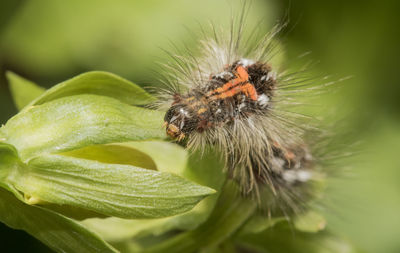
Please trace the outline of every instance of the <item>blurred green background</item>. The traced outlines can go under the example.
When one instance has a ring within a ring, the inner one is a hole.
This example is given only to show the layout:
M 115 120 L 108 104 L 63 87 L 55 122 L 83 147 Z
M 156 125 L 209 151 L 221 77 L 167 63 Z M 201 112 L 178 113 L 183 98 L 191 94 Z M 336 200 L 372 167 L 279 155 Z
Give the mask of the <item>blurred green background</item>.
M 325 211 L 330 229 L 354 242 L 357 247 L 368 252 L 400 252 L 400 141 L 400 85 L 399 68 L 400 51 L 399 19 L 400 1 L 382 1 L 308 0 L 296 1 L 266 0 L 256 2 L 258 12 L 271 24 L 289 10 L 292 30 L 285 39 L 288 59 L 302 52 L 312 51 L 312 58 L 319 61 L 317 68 L 323 73 L 331 73 L 338 77 L 354 76 L 345 83 L 347 94 L 342 97 L 336 97 L 330 105 L 350 115 L 352 129 L 359 139 L 364 140 L 360 148 L 361 154 L 348 161 L 353 172 L 342 179 L 334 179 L 330 184 L 326 198 L 329 204 Z M 228 21 L 230 14 L 229 6 L 238 7 L 238 1 L 218 0 L 191 1 L 187 0 L 144 0 L 140 1 L 116 0 L 68 0 L 1 0 L 0 8 L 0 124 L 4 124 L 16 111 L 4 75 L 5 70 L 11 70 L 43 86 L 48 87 L 82 72 L 93 70 L 105 70 L 115 73 L 144 86 L 157 83 L 152 71 L 157 70 L 156 62 L 162 62 L 162 48 L 168 48 L 170 41 L 191 47 L 194 41 L 186 27 L 194 33 L 199 33 L 197 22 L 201 24 L 213 19 L 214 23 Z M 0 223 L 1 252 L 48 252 L 47 248 L 23 232 L 12 230 Z

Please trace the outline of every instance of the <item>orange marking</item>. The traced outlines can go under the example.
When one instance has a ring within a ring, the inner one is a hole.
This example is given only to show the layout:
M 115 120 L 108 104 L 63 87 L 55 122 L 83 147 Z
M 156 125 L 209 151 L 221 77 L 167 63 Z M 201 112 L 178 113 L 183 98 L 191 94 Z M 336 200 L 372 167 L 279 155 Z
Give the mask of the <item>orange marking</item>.
M 211 99 L 218 99 L 216 98 L 224 99 L 228 97 L 231 97 L 235 95 L 240 92 L 242 92 L 246 95 L 245 96 L 249 97 L 253 100 L 256 101 L 258 97 L 257 94 L 257 93 L 254 87 L 251 83 L 245 83 L 244 85 L 237 87 L 235 87 L 230 90 L 224 92 L 220 94 L 212 96 Z
M 246 70 L 246 69 L 241 66 L 238 66 L 236 70 L 237 73 L 235 74 L 236 78 L 226 83 L 221 87 L 209 92 L 209 96 L 216 93 L 220 93 L 209 98 L 213 100 L 220 98 L 220 99 L 224 99 L 228 97 L 231 97 L 240 92 L 243 92 L 246 96 L 251 98 L 253 100 L 257 100 L 257 93 L 254 87 L 251 83 L 248 82 L 249 76 Z M 243 84 L 241 85 L 239 87 L 239 84 Z
M 223 86 L 216 89 L 212 91 L 210 91 L 208 95 L 211 95 L 215 93 L 221 93 L 228 90 L 233 87 L 236 86 L 241 83 L 249 81 L 248 80 L 249 76 L 246 70 L 242 66 L 238 66 L 236 70 L 238 72 L 235 74 L 236 78 L 232 80 L 231 80 L 223 85 Z
M 238 66 L 236 70 L 237 71 L 239 76 L 243 81 L 247 81 L 249 77 L 248 73 L 247 72 L 242 66 Z
M 240 87 L 240 89 L 244 92 L 246 96 L 251 98 L 251 99 L 256 101 L 258 96 L 257 95 L 256 89 L 254 87 L 251 83 L 246 83 L 246 84 Z
M 224 92 L 210 97 L 211 100 L 220 99 L 224 99 L 228 97 L 231 97 L 237 94 L 238 93 L 242 92 L 246 95 L 245 96 L 249 97 L 253 100 L 256 101 L 258 97 L 256 90 L 252 84 L 247 82 L 244 85 L 238 86 Z

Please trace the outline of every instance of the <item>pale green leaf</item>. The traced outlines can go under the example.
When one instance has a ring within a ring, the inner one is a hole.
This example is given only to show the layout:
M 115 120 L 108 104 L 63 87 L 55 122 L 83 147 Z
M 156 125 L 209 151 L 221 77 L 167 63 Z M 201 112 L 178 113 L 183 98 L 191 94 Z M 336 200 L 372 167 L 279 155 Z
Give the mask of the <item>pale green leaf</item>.
M 143 152 L 138 149 L 131 148 L 126 146 L 122 143 L 116 144 L 109 144 L 89 146 L 83 148 L 61 153 L 63 155 L 91 160 L 98 161 L 104 163 L 119 164 L 132 165 L 136 167 L 139 167 L 153 170 L 157 170 L 157 166 L 155 162 L 149 155 Z
M 164 114 L 158 111 L 131 106 L 112 98 L 94 95 L 79 95 L 75 96 L 64 97 L 44 104 L 27 108 L 9 120 L 1 130 L 6 138 L 5 142 L 9 143 L 16 147 L 22 160 L 25 161 L 31 158 L 42 154 L 51 153 L 57 153 L 80 148 L 90 145 L 148 139 L 153 138 L 163 138 L 165 134 L 162 128 L 162 121 Z
M 0 221 L 4 223 L 11 228 L 24 230 L 57 252 L 78 252 L 82 253 L 103 252 L 115 252 L 117 251 L 95 234 L 73 220 L 51 211 L 39 207 L 27 205 L 20 201 L 11 194 L 5 190 L 0 188 Z
M 33 100 L 38 97 L 45 92 L 45 89 L 28 80 L 23 78 L 15 73 L 8 71 L 6 74 L 6 76 L 10 85 L 10 90 L 15 104 L 18 110 L 20 110 L 23 108 Z
M 28 197 L 27 202 L 39 203 L 43 201 L 63 205 L 68 205 L 90 210 L 107 215 L 125 218 L 152 218 L 169 216 L 185 212 L 193 208 L 204 197 L 215 192 L 210 188 L 198 185 L 180 177 L 167 173 L 144 169 L 128 165 L 107 164 L 94 161 L 59 155 L 44 155 L 33 159 L 27 164 L 27 168 L 20 170 L 18 174 L 8 178 L 9 182 Z
M 89 94 L 106 96 L 117 99 L 124 103 L 132 105 L 142 105 L 152 103 L 155 99 L 153 97 L 137 85 L 123 78 L 111 73 L 99 71 L 90 72 L 84 73 L 56 85 L 48 90 L 43 94 L 30 103 L 30 105 L 39 105 L 63 97 L 84 94 Z

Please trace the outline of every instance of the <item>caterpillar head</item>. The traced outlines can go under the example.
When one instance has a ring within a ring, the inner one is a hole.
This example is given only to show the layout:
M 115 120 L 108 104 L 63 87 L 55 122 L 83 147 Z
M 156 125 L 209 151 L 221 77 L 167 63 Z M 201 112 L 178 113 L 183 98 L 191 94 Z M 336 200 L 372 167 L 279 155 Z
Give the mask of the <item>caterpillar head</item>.
M 166 131 L 167 135 L 174 139 L 181 140 L 187 136 L 196 129 L 199 120 L 193 110 L 190 109 L 187 105 L 183 104 L 176 104 L 172 105 L 166 113 L 164 119 L 164 126 L 166 127 Z

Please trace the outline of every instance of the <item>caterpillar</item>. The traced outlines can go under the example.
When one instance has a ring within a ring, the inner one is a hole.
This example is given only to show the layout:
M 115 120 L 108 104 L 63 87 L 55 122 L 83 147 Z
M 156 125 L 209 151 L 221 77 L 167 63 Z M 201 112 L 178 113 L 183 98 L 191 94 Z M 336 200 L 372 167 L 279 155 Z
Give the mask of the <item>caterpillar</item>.
M 269 211 L 277 209 L 286 212 L 301 212 L 305 207 L 306 200 L 312 197 L 312 182 L 322 174 L 316 169 L 317 163 L 311 148 L 304 138 L 307 129 L 313 128 L 307 117 L 290 110 L 290 106 L 297 105 L 296 97 L 298 93 L 316 89 L 316 84 L 301 71 L 295 72 L 280 69 L 272 63 L 280 53 L 280 47 L 277 37 L 286 26 L 288 22 L 280 22 L 267 34 L 258 37 L 257 27 L 249 33 L 245 23 L 248 8 L 244 7 L 237 19 L 233 19 L 230 29 L 227 33 L 211 25 L 210 34 L 204 33 L 204 37 L 200 42 L 201 56 L 196 56 L 189 48 L 185 54 L 169 54 L 172 61 L 164 65 L 168 73 L 162 81 L 166 86 L 159 95 L 166 112 L 164 119 L 164 125 L 167 135 L 176 141 L 182 143 L 190 150 L 204 149 L 209 146 L 216 147 L 222 154 L 228 172 L 231 178 L 239 183 L 241 191 L 244 195 L 256 197 L 261 206 Z M 262 201 L 265 195 L 272 196 L 272 200 Z

